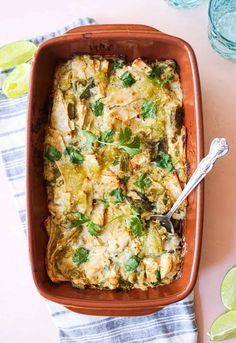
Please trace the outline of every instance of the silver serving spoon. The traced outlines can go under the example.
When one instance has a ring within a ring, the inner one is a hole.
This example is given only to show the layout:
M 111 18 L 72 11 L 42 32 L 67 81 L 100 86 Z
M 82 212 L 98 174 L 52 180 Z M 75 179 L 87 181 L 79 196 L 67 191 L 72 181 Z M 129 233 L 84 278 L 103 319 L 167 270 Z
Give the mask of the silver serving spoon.
M 212 169 L 215 162 L 218 158 L 224 156 L 228 151 L 228 146 L 227 142 L 225 138 L 216 138 L 211 142 L 210 150 L 207 156 L 201 160 L 198 166 L 194 172 L 186 185 L 184 189 L 170 210 L 164 215 L 155 214 L 149 219 L 155 219 L 159 220 L 162 225 L 167 228 L 168 232 L 174 233 L 174 228 L 172 223 L 170 219 L 176 210 L 192 191 L 202 180 L 208 173 Z

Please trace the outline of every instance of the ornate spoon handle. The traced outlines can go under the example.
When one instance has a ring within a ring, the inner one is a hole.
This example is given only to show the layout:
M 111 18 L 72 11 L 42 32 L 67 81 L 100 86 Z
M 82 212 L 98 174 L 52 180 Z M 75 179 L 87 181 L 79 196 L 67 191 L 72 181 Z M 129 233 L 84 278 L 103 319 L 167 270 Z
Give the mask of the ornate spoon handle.
M 169 219 L 170 218 L 179 206 L 187 197 L 192 191 L 202 180 L 213 167 L 214 164 L 217 159 L 225 155 L 228 151 L 228 146 L 227 142 L 225 138 L 216 138 L 212 141 L 209 152 L 207 156 L 201 160 L 198 166 L 195 171 L 192 175 L 184 189 L 179 197 L 174 204 L 170 210 L 166 215 Z

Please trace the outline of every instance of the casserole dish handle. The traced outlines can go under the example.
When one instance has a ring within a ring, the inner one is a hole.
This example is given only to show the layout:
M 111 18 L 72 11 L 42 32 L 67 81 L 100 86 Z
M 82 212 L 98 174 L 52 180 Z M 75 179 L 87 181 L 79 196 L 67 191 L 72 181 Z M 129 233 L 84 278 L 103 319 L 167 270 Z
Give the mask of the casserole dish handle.
M 89 25 L 76 27 L 71 29 L 64 33 L 65 34 L 74 34 L 79 33 L 83 34 L 87 36 L 86 38 L 88 38 L 92 36 L 93 32 L 127 32 L 135 30 L 135 31 L 140 33 L 141 32 L 158 32 L 162 33 L 162 32 L 150 26 L 145 25 L 133 24 L 100 24 L 98 25 Z

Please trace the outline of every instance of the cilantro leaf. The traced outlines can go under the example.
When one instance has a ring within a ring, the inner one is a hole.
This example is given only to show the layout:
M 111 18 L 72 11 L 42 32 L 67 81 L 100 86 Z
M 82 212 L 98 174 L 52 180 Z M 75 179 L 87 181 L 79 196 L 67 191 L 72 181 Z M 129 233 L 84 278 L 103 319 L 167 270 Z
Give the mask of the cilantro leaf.
M 82 164 L 84 160 L 84 158 L 80 153 L 78 150 L 71 146 L 67 147 L 64 151 L 64 154 L 67 155 L 69 155 L 70 159 L 70 162 L 77 164 Z
M 121 179 L 121 182 L 126 183 L 127 183 L 130 178 L 130 176 L 126 175 Z
M 151 185 L 151 181 L 148 177 L 147 179 L 146 176 L 148 174 L 145 173 L 141 174 L 140 173 L 140 177 L 139 175 L 137 182 L 134 184 L 143 191 L 143 190 Z
M 88 229 L 88 232 L 93 236 L 97 237 L 100 233 L 102 229 L 103 228 L 99 225 L 94 223 L 90 220 L 87 225 Z
M 162 78 L 161 77 L 164 71 L 161 67 L 156 65 L 152 68 L 151 72 L 148 73 L 148 78 L 150 79 L 157 84 L 163 88 L 166 84 L 168 84 L 174 77 L 174 75 L 172 74 L 169 75 L 165 78 L 164 79 Z
M 157 112 L 157 108 L 155 103 L 151 100 L 145 100 L 142 105 L 141 109 L 141 113 L 144 119 L 149 118 L 155 118 Z
M 163 72 L 162 68 L 160 66 L 156 65 L 154 66 L 153 66 L 152 70 L 148 73 L 148 77 L 152 80 L 160 79 L 160 77 Z
M 96 99 L 95 103 L 91 103 L 91 109 L 93 113 L 96 117 L 101 116 L 103 111 L 104 105 L 100 100 L 101 99 L 97 100 Z
M 140 151 L 140 141 L 138 137 L 136 136 L 132 137 L 132 133 L 132 131 L 128 128 L 121 129 L 123 128 L 120 129 L 119 138 L 119 146 L 127 152 L 128 154 L 133 156 L 134 155 L 139 153 Z M 132 138 L 132 142 L 128 143 L 131 139 Z
M 115 203 L 119 203 L 124 201 L 123 190 L 119 188 L 118 188 L 114 189 L 114 190 L 110 192 L 110 195 L 115 197 Z
M 120 80 L 122 81 L 124 87 L 127 88 L 131 86 L 136 82 L 132 75 L 132 74 L 127 71 L 125 72 L 120 76 Z
M 121 127 L 119 134 L 119 140 L 121 145 L 126 143 L 131 139 L 132 133 L 131 129 L 130 128 L 126 128 L 122 129 Z
M 114 139 L 115 131 L 111 129 L 109 129 L 107 130 L 102 132 L 100 138 L 99 136 L 99 140 L 101 147 L 105 146 L 104 142 L 105 143 L 113 143 L 114 141 Z
M 156 161 L 156 165 L 161 168 L 165 168 L 169 171 L 175 170 L 174 169 L 174 167 L 171 161 L 171 156 L 169 154 L 162 151 L 160 151 L 158 157 Z
M 83 263 L 85 263 L 88 259 L 89 254 L 89 250 L 83 247 L 79 247 L 76 251 L 74 255 L 72 257 L 72 261 L 78 266 L 79 266 Z
M 103 228 L 99 225 L 92 222 L 92 221 L 87 215 L 80 212 L 77 212 L 77 215 L 78 219 L 71 222 L 70 227 L 71 228 L 82 225 L 83 224 L 87 223 L 87 228 L 89 233 L 93 236 L 98 236 L 102 229 Z
M 130 227 L 134 236 L 136 237 L 142 235 L 143 231 L 143 228 L 139 213 L 136 209 L 132 209 L 132 211 L 130 223 Z
M 119 163 L 119 161 L 118 160 L 114 160 L 112 163 L 113 166 L 117 166 Z
M 156 276 L 156 282 L 152 282 L 153 287 L 154 286 L 158 286 L 160 283 L 161 278 L 160 271 L 158 270 L 155 272 Z
M 45 154 L 46 158 L 50 160 L 51 161 L 58 161 L 61 157 L 61 152 L 56 149 L 56 148 L 52 146 L 48 146 L 46 151 Z
M 107 199 L 105 199 L 105 195 L 103 193 L 103 196 L 101 200 L 102 204 L 103 202 L 104 208 L 105 209 L 108 207 L 109 203 Z
M 113 65 L 113 69 L 114 71 L 123 67 L 125 63 L 123 59 L 116 59 L 115 61 L 114 59 Z
M 87 215 L 80 212 L 76 212 L 78 213 L 76 214 L 78 218 L 78 219 L 71 222 L 70 224 L 70 228 L 71 228 L 82 225 L 83 224 L 89 221 L 90 220 Z
M 136 136 L 135 136 L 132 142 L 128 144 L 128 143 L 121 145 L 121 146 L 129 155 L 133 156 L 139 153 L 140 151 L 140 141 L 138 137 Z
M 96 135 L 89 131 L 83 130 L 82 129 L 82 133 L 86 139 L 86 143 L 85 148 L 86 150 L 90 150 L 92 147 L 92 146 L 97 140 L 98 139 Z
M 133 256 L 126 262 L 125 266 L 125 270 L 128 272 L 137 272 L 137 268 L 138 268 L 140 262 L 140 258 L 136 255 L 134 256 Z

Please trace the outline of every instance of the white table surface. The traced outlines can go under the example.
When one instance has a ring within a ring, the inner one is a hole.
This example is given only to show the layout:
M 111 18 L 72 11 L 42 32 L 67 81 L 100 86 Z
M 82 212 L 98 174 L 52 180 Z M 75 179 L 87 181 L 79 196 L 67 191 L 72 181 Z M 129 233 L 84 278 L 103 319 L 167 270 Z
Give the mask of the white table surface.
M 219 290 L 221 281 L 224 274 L 235 262 L 236 225 L 236 208 L 235 204 L 236 192 L 236 165 L 235 161 L 236 129 L 236 96 L 235 92 L 236 70 L 236 64 L 221 57 L 212 50 L 207 39 L 207 1 L 197 8 L 190 10 L 177 10 L 168 6 L 164 0 L 121 0 L 117 1 L 99 0 L 42 0 L 38 2 L 26 0 L 16 1 L 2 1 L 0 13 L 0 46 L 10 41 L 32 36 L 41 33 L 49 32 L 70 22 L 79 17 L 89 16 L 95 18 L 98 23 L 137 23 L 149 25 L 157 28 L 164 32 L 181 37 L 190 43 L 194 49 L 198 60 L 202 86 L 205 136 L 205 148 L 208 149 L 211 139 L 218 136 L 227 137 L 231 148 L 229 155 L 217 163 L 213 171 L 206 180 L 206 186 L 204 232 L 201 266 L 196 290 L 196 309 L 199 328 L 199 343 L 204 343 L 209 341 L 206 333 L 212 320 L 225 310 L 220 300 Z M 0 169 L 1 190 L 0 195 L 1 229 L 0 268 L 1 272 L 0 295 L 0 342 L 15 343 L 28 343 L 56 342 L 56 329 L 48 313 L 47 307 L 44 301 L 36 291 L 31 277 L 28 260 L 27 244 L 22 232 L 18 231 L 19 223 L 2 165 Z M 223 213 L 229 218 L 225 220 Z M 231 341 L 236 343 L 236 338 Z

